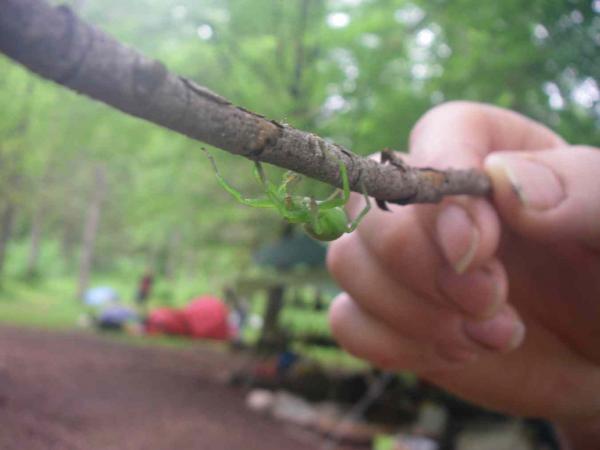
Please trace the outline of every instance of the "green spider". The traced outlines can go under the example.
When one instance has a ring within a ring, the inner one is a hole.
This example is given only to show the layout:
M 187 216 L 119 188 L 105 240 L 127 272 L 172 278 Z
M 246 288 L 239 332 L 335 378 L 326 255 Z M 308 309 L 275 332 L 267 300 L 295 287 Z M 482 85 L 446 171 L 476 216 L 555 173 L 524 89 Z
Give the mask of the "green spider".
M 320 201 L 310 197 L 294 196 L 289 193 L 288 187 L 299 180 L 300 176 L 291 171 L 286 172 L 283 177 L 283 181 L 280 186 L 276 186 L 266 178 L 261 162 L 255 162 L 255 176 L 264 188 L 266 197 L 253 199 L 242 197 L 241 193 L 236 190 L 221 176 L 214 158 L 204 149 L 212 165 L 219 183 L 226 190 L 237 200 L 244 205 L 260 208 L 274 208 L 290 223 L 303 223 L 304 230 L 312 237 L 321 241 L 332 241 L 347 233 L 354 231 L 371 207 L 370 199 L 363 188 L 363 194 L 366 201 L 366 205 L 356 218 L 350 222 L 343 208 L 350 196 L 349 180 L 346 167 L 340 160 L 339 167 L 343 189 L 338 189 L 326 199 Z

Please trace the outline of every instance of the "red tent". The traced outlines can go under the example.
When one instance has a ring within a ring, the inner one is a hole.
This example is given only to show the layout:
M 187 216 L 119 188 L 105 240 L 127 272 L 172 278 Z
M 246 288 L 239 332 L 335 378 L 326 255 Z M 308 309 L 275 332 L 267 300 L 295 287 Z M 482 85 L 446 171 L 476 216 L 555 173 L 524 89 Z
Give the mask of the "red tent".
M 188 331 L 191 336 L 195 338 L 204 338 L 222 340 L 226 340 L 230 338 L 232 334 L 228 322 L 229 310 L 219 299 L 208 296 L 204 296 L 195 299 L 182 310 L 188 327 Z
M 164 307 L 163 307 L 152 310 L 148 316 L 146 324 L 146 332 L 149 334 L 162 334 L 183 335 L 187 334 L 187 324 L 183 313 L 179 309 Z
M 167 334 L 184 335 L 194 338 L 204 339 L 227 340 L 233 336 L 228 321 L 229 310 L 219 299 L 208 296 L 203 296 L 193 300 L 182 309 L 168 308 L 158 308 L 151 311 L 147 320 L 146 329 L 149 334 L 156 334 L 163 333 Z

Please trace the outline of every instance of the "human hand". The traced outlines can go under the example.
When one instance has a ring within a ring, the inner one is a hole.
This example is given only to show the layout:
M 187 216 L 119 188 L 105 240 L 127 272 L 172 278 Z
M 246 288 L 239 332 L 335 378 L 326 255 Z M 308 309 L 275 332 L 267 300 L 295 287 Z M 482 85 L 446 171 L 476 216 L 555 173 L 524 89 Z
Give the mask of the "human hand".
M 427 113 L 412 131 L 408 161 L 411 165 L 444 168 L 482 168 L 493 178 L 493 199 L 457 197 L 446 199 L 438 205 L 393 206 L 390 212 L 372 209 L 354 234 L 345 235 L 329 247 L 328 264 L 331 272 L 347 294 L 340 294 L 330 310 L 330 320 L 335 337 L 350 352 L 388 370 L 409 370 L 475 403 L 514 414 L 544 417 L 561 425 L 568 434 L 578 434 L 583 442 L 600 442 L 600 150 L 570 146 L 552 131 L 516 113 L 481 104 L 458 102 L 441 106 Z M 360 196 L 354 195 L 348 207 L 351 214 L 362 207 Z

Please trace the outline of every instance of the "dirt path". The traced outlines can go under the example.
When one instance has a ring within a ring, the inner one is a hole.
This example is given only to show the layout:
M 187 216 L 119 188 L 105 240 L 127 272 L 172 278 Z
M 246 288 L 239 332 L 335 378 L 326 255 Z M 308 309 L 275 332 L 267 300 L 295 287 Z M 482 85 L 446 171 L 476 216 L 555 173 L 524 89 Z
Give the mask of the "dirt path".
M 134 346 L 86 333 L 59 333 L 0 326 L 0 448 L 4 450 L 69 450 L 73 449 L 92 450 L 295 450 L 316 448 L 318 441 L 258 415 L 247 412 L 243 404 L 243 393 L 219 381 L 235 362 L 230 356 L 200 345 L 185 350 Z

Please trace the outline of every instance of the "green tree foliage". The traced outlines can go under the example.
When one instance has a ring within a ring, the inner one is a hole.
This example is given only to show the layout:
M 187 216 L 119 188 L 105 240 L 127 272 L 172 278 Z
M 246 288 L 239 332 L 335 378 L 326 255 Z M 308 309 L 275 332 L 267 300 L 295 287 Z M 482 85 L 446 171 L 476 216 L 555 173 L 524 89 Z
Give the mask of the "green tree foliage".
M 193 79 L 245 107 L 337 141 L 364 155 L 386 147 L 404 149 L 411 127 L 426 110 L 446 100 L 463 99 L 488 102 L 522 111 L 559 130 L 568 140 L 600 145 L 600 60 L 596 57 L 600 43 L 600 2 L 596 0 L 549 0 L 486 2 L 471 0 L 142 0 L 81 0 L 72 3 L 81 15 L 127 43 L 164 62 L 172 70 Z M 15 206 L 16 216 L 11 242 L 27 243 L 36 212 L 43 207 L 43 243 L 62 250 L 63 263 L 46 265 L 42 252 L 42 272 L 64 270 L 76 264 L 86 206 L 93 188 L 93 169 L 99 162 L 107 168 L 109 186 L 97 243 L 96 268 L 108 270 L 123 270 L 153 264 L 172 274 L 184 269 L 189 273 L 233 272 L 249 263 L 249 249 L 278 233 L 277 215 L 239 206 L 218 186 L 199 144 L 124 115 L 34 77 L 4 58 L 0 60 L 0 211 L 9 203 Z M 259 192 L 249 162 L 214 150 L 225 177 L 241 191 L 253 196 Z M 300 188 L 310 194 L 327 191 L 311 184 Z

